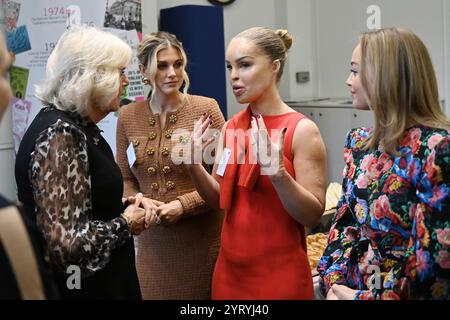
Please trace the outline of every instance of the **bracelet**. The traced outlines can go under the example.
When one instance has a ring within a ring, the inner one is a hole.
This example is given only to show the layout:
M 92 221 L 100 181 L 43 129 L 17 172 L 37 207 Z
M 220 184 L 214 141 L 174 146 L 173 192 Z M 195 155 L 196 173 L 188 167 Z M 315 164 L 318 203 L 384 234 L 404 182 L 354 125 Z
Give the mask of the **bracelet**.
M 121 215 L 122 217 L 125 221 L 130 232 L 131 232 L 131 222 L 129 218 L 123 213 Z

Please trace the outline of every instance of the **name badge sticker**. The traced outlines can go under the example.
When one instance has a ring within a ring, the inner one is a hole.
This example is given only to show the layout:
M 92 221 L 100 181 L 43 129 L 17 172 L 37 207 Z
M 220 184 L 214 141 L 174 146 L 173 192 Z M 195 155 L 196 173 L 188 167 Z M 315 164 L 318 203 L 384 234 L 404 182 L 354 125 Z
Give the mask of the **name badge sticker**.
M 231 155 L 232 150 L 228 148 L 224 148 L 222 156 L 219 162 L 218 168 L 216 174 L 222 177 L 223 177 L 225 173 L 226 168 Z
M 130 143 L 129 147 L 127 149 L 127 155 L 128 161 L 130 168 L 135 164 L 136 160 L 136 156 L 133 143 Z

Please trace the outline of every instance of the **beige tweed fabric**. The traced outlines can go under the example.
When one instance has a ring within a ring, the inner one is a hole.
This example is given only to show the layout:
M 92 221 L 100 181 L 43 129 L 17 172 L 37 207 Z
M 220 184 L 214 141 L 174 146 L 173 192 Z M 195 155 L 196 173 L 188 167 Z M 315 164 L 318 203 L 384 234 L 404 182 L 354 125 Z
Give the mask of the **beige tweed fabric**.
M 209 299 L 212 275 L 220 243 L 220 234 L 223 217 L 223 213 L 210 210 L 197 192 L 185 167 L 172 163 L 171 151 L 187 136 L 179 129 L 186 129 L 185 133 L 193 131 L 194 124 L 204 113 L 211 114 L 214 128 L 220 130 L 225 122 L 216 100 L 204 97 L 188 95 L 183 104 L 174 112 L 168 114 L 164 128 L 160 125 L 159 115 L 153 114 L 147 101 L 127 105 L 121 109 L 117 126 L 117 160 L 124 179 L 124 196 L 135 195 L 138 191 L 150 198 L 165 202 L 179 199 L 184 209 L 184 216 L 174 225 L 156 226 L 144 231 L 138 238 L 137 268 L 143 299 Z M 134 147 L 137 162 L 130 168 L 127 156 L 127 149 L 131 143 Z

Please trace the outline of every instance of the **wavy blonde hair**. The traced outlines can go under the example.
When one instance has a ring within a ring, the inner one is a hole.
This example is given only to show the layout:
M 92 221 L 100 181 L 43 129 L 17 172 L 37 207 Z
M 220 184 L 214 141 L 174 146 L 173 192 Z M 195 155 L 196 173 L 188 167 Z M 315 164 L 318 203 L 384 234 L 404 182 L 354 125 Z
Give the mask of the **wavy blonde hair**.
M 182 63 L 182 75 L 184 83 L 183 93 L 187 94 L 190 84 L 189 76 L 186 71 L 186 67 L 188 62 L 186 54 L 181 42 L 177 38 L 176 36 L 170 33 L 161 31 L 145 35 L 137 50 L 137 56 L 141 65 L 145 68 L 149 70 L 150 77 L 149 80 L 153 89 L 155 88 L 155 78 L 158 66 L 157 57 L 158 53 L 162 50 L 170 48 L 175 48 L 181 57 Z M 152 98 L 155 91 L 152 89 Z
M 391 154 L 396 154 L 396 148 L 407 129 L 412 126 L 418 124 L 439 128 L 450 128 L 450 121 L 445 115 L 440 104 L 436 77 L 431 59 L 427 49 L 419 37 L 407 29 L 395 28 L 388 28 L 362 34 L 360 42 L 362 52 L 360 73 L 362 86 L 367 96 L 368 101 L 375 114 L 375 127 L 366 144 L 366 148 L 375 149 L 378 143 L 382 142 L 384 149 Z
M 47 62 L 46 79 L 43 84 L 36 87 L 36 96 L 46 105 L 55 105 L 59 110 L 77 112 L 85 116 L 91 107 L 105 108 L 119 95 L 120 79 L 121 75 L 120 68 L 124 68 L 130 63 L 132 55 L 131 48 L 122 40 L 113 34 L 93 27 L 83 26 L 79 27 L 73 27 L 62 35 Z

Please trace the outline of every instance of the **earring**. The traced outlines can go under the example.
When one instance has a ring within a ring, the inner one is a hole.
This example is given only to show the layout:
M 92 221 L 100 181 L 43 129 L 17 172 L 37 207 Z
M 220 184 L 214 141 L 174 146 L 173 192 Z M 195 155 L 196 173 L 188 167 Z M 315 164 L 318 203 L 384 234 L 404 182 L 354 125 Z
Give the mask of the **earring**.
M 145 84 L 143 85 L 150 85 L 151 84 L 149 79 L 143 76 L 142 77 L 141 81 Z

